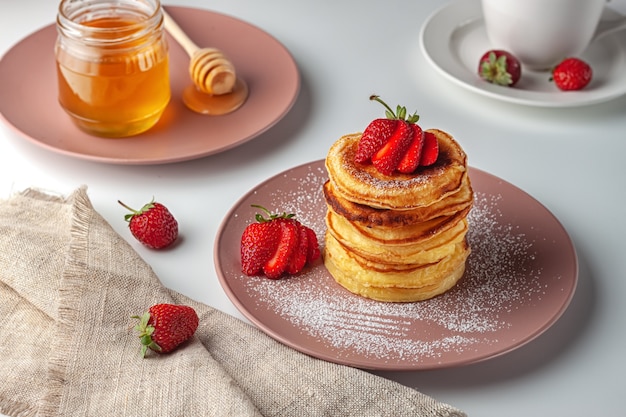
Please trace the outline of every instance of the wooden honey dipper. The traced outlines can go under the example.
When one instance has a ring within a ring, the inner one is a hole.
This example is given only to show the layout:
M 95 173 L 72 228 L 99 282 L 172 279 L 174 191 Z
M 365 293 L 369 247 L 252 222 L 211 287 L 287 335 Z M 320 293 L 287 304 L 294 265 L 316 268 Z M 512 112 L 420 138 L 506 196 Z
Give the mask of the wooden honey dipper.
M 206 47 L 202 48 L 195 44 L 163 8 L 164 27 L 181 46 L 190 57 L 189 72 L 193 84 L 186 89 L 183 94 L 183 100 L 188 107 L 196 112 L 215 115 L 228 113 L 235 110 L 241 106 L 247 97 L 248 91 L 247 85 L 237 77 L 235 67 L 232 63 L 219 49 Z

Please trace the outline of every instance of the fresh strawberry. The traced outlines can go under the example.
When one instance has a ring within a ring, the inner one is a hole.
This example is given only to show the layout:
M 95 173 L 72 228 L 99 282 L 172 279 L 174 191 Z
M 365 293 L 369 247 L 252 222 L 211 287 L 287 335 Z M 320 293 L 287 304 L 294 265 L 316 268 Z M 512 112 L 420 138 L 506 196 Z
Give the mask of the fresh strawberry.
M 391 138 L 405 120 L 406 116 L 406 108 L 397 105 L 396 113 L 376 95 L 372 95 L 369 100 L 377 101 L 386 107 L 386 119 L 381 118 L 371 121 L 362 134 L 358 144 L 354 160 L 358 163 L 366 163 L 370 162 L 372 158 Z M 406 120 L 410 123 L 416 123 L 419 118 L 415 113 Z
M 298 223 L 296 225 L 298 230 L 297 239 L 294 249 L 288 263 L 286 270 L 287 274 L 293 275 L 301 271 L 305 265 L 307 261 L 308 247 L 309 249 L 308 240 L 308 234 L 306 228 L 302 224 Z
M 592 78 L 592 69 L 588 63 L 580 59 L 570 57 L 562 61 L 553 69 L 551 79 L 560 90 L 569 91 L 581 90 L 588 85 Z
M 242 235 L 240 249 L 241 255 L 242 271 L 247 275 L 252 276 L 262 273 L 263 267 L 276 251 L 280 235 L 279 225 L 275 222 L 255 222 L 247 226 Z
M 319 245 L 315 231 L 310 228 L 305 226 L 306 232 L 307 230 L 308 240 L 307 263 L 311 263 L 318 259 L 322 255 L 320 250 Z
M 139 332 L 139 336 L 142 346 L 141 353 L 144 358 L 148 348 L 159 353 L 169 353 L 193 336 L 199 324 L 199 319 L 194 309 L 188 306 L 169 304 L 156 304 L 151 307 L 141 316 L 132 316 L 132 318 L 139 319 L 140 323 L 135 326 L 135 330 Z
M 320 250 L 315 232 L 295 219 L 293 214 L 273 214 L 261 206 L 253 205 L 269 214 L 268 219 L 258 212 L 255 217 L 257 221 L 247 226 L 242 235 L 240 250 L 241 254 L 242 270 L 245 274 L 250 276 L 262 273 L 271 279 L 277 279 L 284 275 L 292 275 L 301 271 L 307 263 L 312 262 L 320 257 Z
M 424 144 L 420 161 L 420 166 L 427 166 L 431 165 L 435 163 L 438 157 L 439 153 L 439 149 L 438 142 L 436 137 L 433 133 L 426 131 L 424 137 Z
M 378 171 L 386 175 L 391 175 L 396 171 L 407 174 L 414 172 L 421 165 L 432 164 L 438 157 L 438 147 L 436 142 L 429 145 L 428 156 L 424 158 L 424 134 L 422 128 L 417 123 L 419 116 L 415 113 L 407 117 L 406 107 L 397 106 L 395 113 L 384 101 L 375 95 L 371 95 L 370 100 L 377 101 L 385 107 L 388 120 L 394 122 L 395 127 L 389 136 L 389 124 L 383 129 L 380 118 L 375 120 L 366 128 L 367 136 L 362 135 L 357 146 L 357 155 L 355 155 L 355 163 L 366 163 L 371 161 Z M 363 149 L 360 154 L 359 149 Z
M 424 133 L 422 129 L 419 125 L 413 124 L 411 126 L 413 130 L 413 138 L 409 147 L 397 168 L 399 172 L 407 174 L 414 172 L 417 168 L 419 166 L 424 142 Z
M 152 201 L 146 204 L 139 210 L 134 210 L 118 200 L 119 204 L 132 212 L 125 215 L 125 219 L 129 224 L 129 229 L 134 237 L 146 246 L 155 249 L 159 249 L 164 248 L 172 244 L 178 238 L 178 224 L 176 220 L 166 207 L 159 203 Z
M 397 125 L 399 121 L 392 119 L 384 119 L 380 118 L 373 121 L 366 127 L 359 141 L 355 157 L 355 161 L 359 163 L 367 163 L 371 158 L 388 140 L 396 129 Z
M 512 87 L 518 82 L 521 77 L 521 65 L 519 61 L 514 55 L 507 51 L 501 50 L 489 50 L 483 54 L 479 61 L 478 73 L 482 79 L 495 84 L 505 86 Z
M 299 233 L 297 225 L 294 221 L 287 219 L 279 222 L 280 238 L 275 252 L 271 258 L 267 261 L 263 267 L 263 271 L 266 276 L 271 279 L 278 279 L 287 271 L 287 267 L 297 244 Z
M 413 130 L 410 123 L 404 121 L 400 121 L 396 129 L 391 137 L 386 144 L 375 153 L 372 157 L 372 162 L 378 171 L 386 175 L 390 175 L 395 171 L 403 157 L 407 151 L 413 140 Z

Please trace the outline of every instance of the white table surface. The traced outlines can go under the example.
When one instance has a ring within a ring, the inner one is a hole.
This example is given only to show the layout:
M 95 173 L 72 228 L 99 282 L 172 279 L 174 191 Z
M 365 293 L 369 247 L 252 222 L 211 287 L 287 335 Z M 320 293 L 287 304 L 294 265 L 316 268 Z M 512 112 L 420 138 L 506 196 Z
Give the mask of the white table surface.
M 264 179 L 293 166 L 323 158 L 331 144 L 342 134 L 362 130 L 370 119 L 381 116 L 382 108 L 367 99 L 371 93 L 381 94 L 388 102 L 417 109 L 423 126 L 440 128 L 453 134 L 466 150 L 471 165 L 510 181 L 539 200 L 559 218 L 574 240 L 580 263 L 579 287 L 568 310 L 551 329 L 531 343 L 502 357 L 459 368 L 403 373 L 377 372 L 465 410 L 471 416 L 579 416 L 626 415 L 624 407 L 626 364 L 626 253 L 624 216 L 626 208 L 626 97 L 588 107 L 564 109 L 539 109 L 503 103 L 466 91 L 444 79 L 428 65 L 419 48 L 419 30 L 428 17 L 446 2 L 439 0 L 417 1 L 336 1 L 294 2 L 286 0 L 171 0 L 164 4 L 207 8 L 245 20 L 271 33 L 291 51 L 301 71 L 302 89 L 292 111 L 272 129 L 251 142 L 227 152 L 189 162 L 152 166 L 125 166 L 94 163 L 52 153 L 26 141 L 5 123 L 0 123 L 0 198 L 29 186 L 66 193 L 85 183 L 94 206 L 121 235 L 126 237 L 167 286 L 238 317 L 244 319 L 224 293 L 216 277 L 212 256 L 215 234 L 226 212 L 244 193 Z M 137 205 L 154 196 L 166 204 L 177 217 L 185 240 L 172 251 L 150 251 L 134 241 L 129 234 L 118 199 Z M 4 54 L 19 40 L 54 21 L 58 1 L 48 0 L 3 1 L 0 7 L 0 54 Z

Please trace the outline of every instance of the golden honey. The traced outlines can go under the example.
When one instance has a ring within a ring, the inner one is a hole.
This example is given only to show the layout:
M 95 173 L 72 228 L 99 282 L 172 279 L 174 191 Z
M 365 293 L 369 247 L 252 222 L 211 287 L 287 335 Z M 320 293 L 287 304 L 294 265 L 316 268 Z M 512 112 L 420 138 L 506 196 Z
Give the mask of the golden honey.
M 93 135 L 108 137 L 125 137 L 139 134 L 151 128 L 158 122 L 170 99 L 168 49 L 163 30 L 162 14 L 158 0 L 132 0 L 116 1 L 114 7 L 111 1 L 86 1 L 64 0 L 61 4 L 57 21 L 58 35 L 56 47 L 59 103 L 79 128 Z

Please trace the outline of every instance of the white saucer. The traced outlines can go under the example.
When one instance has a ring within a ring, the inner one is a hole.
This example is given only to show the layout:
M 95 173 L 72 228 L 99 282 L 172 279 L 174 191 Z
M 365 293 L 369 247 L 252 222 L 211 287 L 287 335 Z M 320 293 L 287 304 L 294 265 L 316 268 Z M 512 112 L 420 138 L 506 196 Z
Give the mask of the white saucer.
M 521 81 L 513 88 L 494 85 L 484 81 L 477 74 L 479 60 L 483 53 L 491 48 L 484 27 L 479 0 L 461 0 L 449 4 L 435 12 L 426 22 L 420 34 L 420 46 L 427 60 L 431 64 L 445 77 L 458 85 L 485 96 L 512 103 L 541 107 L 572 107 L 588 105 L 607 101 L 626 94 L 626 30 L 599 39 L 592 43 L 580 57 L 588 62 L 592 67 L 594 75 L 592 81 L 584 90 L 572 92 L 561 92 L 549 79 L 551 75 L 547 72 L 537 72 L 523 69 Z M 617 13 L 607 8 L 602 19 L 615 19 Z

